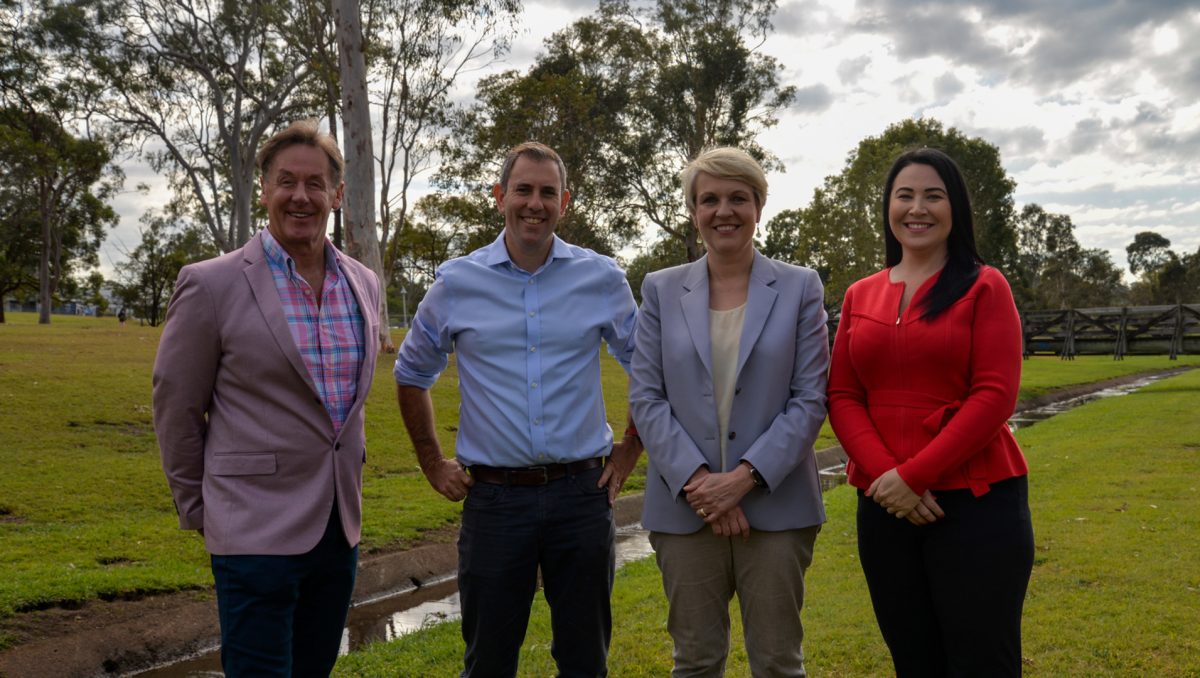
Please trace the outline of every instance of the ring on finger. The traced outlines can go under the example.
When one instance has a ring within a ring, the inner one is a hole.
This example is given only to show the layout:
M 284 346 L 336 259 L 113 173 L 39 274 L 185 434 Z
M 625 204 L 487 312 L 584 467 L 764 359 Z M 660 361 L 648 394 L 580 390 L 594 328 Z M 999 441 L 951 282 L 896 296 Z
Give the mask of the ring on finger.
M 697 512 L 698 512 L 699 516 L 703 518 L 706 518 L 708 514 L 704 508 L 700 508 Z

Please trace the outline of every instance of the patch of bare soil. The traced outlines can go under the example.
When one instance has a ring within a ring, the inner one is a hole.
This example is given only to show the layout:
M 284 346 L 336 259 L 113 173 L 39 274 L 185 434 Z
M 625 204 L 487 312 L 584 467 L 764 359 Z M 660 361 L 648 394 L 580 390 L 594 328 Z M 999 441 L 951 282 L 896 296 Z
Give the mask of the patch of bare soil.
M 0 621 L 0 632 L 15 640 L 14 646 L 0 653 L 0 676 L 11 678 L 116 676 L 128 673 L 209 650 L 218 644 L 219 630 L 215 596 L 211 589 L 154 595 L 128 600 L 92 601 L 73 609 L 57 607 L 25 613 Z M 359 600 L 433 579 L 456 569 L 457 555 L 453 540 L 456 531 L 448 528 L 429 532 L 421 545 L 402 550 L 372 552 L 362 556 L 353 599 Z

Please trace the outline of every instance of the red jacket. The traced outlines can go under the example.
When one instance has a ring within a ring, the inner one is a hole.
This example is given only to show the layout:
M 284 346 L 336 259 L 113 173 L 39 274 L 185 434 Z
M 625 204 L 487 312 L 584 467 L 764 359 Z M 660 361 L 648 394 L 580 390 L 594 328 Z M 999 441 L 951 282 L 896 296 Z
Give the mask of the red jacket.
M 931 322 L 920 319 L 921 301 L 939 276 L 933 276 L 920 287 L 901 316 L 897 316 L 904 285 L 890 282 L 888 269 L 858 281 L 847 289 L 832 354 L 828 393 L 831 425 L 849 458 L 847 471 L 850 484 L 866 490 L 877 477 L 894 468 L 914 492 L 969 488 L 976 497 L 987 492 L 991 483 L 1028 473 L 1026 462 L 1006 423 L 1016 404 L 1022 364 L 1020 322 L 1008 283 L 998 271 L 984 265 L 974 285 L 961 298 Z

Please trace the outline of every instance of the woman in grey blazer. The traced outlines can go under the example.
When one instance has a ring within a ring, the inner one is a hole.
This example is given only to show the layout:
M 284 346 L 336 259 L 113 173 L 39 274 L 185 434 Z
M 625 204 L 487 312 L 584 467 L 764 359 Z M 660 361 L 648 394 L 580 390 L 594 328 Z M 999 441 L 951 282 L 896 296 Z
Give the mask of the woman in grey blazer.
M 649 530 L 670 606 L 668 628 L 675 643 L 673 676 L 722 676 L 729 645 L 729 600 L 738 595 L 751 671 L 754 676 L 804 676 L 800 613 L 803 599 L 803 579 L 824 514 L 812 445 L 826 414 L 825 396 L 828 344 L 822 285 L 815 271 L 766 258 L 754 248 L 753 238 L 767 195 L 767 182 L 759 164 L 738 148 L 717 148 L 704 152 L 682 172 L 685 201 L 708 254 L 696 262 L 648 274 L 643 284 L 631 381 L 631 411 L 649 457 L 642 524 Z

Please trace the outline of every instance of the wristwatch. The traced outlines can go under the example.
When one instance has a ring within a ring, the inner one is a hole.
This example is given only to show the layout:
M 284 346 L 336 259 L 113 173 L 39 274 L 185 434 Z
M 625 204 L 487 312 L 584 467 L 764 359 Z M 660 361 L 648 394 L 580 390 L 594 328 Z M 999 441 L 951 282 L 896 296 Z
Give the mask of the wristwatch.
M 746 465 L 749 470 L 754 485 L 759 488 L 765 488 L 767 485 L 762 475 L 750 462 L 743 460 L 741 463 Z

